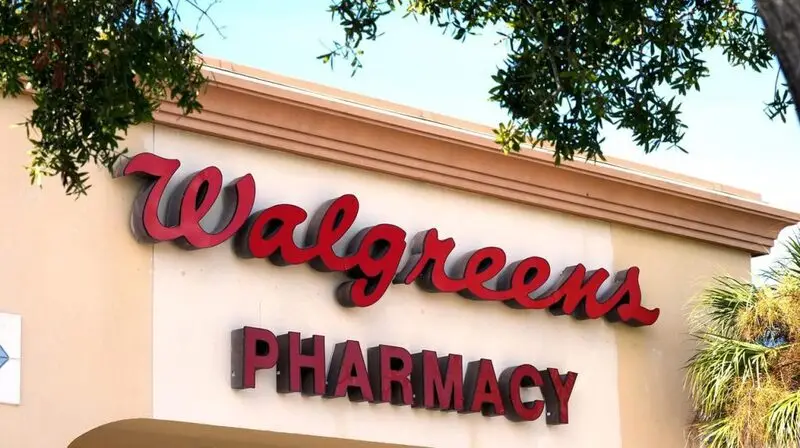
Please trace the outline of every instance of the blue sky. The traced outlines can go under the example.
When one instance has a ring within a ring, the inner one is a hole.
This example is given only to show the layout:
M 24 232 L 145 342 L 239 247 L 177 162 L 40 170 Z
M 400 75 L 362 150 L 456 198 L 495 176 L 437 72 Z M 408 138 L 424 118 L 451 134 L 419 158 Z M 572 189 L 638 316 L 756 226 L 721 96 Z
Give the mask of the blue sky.
M 488 91 L 492 86 L 491 76 L 504 57 L 504 47 L 495 44 L 498 36 L 490 34 L 468 38 L 466 43 L 456 42 L 425 22 L 388 16 L 382 25 L 385 34 L 375 42 L 364 46 L 363 67 L 353 78 L 346 62 L 336 65 L 334 70 L 316 59 L 343 33 L 327 11 L 330 0 L 227 0 L 213 7 L 209 14 L 222 30 L 222 36 L 204 19 L 198 28 L 204 35 L 199 45 L 203 53 L 242 64 L 488 125 L 495 125 L 506 117 L 503 111 L 488 100 Z M 769 120 L 763 112 L 764 102 L 771 97 L 776 71 L 759 74 L 728 66 L 722 54 L 710 53 L 706 59 L 710 62 L 711 76 L 704 81 L 699 92 L 692 92 L 683 102 L 683 118 L 688 127 L 683 145 L 688 154 L 675 150 L 646 155 L 635 146 L 627 133 L 608 129 L 603 150 L 607 154 L 759 192 L 770 204 L 800 211 L 800 195 L 795 191 L 800 184 L 800 126 L 793 115 L 786 122 Z M 182 7 L 184 28 L 195 30 L 197 17 L 194 11 Z M 754 259 L 754 268 L 762 268 L 768 257 Z

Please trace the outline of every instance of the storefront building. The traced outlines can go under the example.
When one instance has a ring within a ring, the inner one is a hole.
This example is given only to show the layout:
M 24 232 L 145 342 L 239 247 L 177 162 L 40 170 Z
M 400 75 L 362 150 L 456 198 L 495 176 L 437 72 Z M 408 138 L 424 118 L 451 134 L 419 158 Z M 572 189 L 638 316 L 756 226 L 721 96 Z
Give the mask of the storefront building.
M 214 79 L 204 97 L 204 113 L 181 118 L 174 105 L 165 104 L 155 124 L 136 128 L 126 137 L 132 156 L 114 175 L 95 169 L 89 196 L 77 201 L 65 196 L 55 180 L 41 190 L 28 186 L 25 129 L 8 127 L 23 120 L 33 105 L 27 98 L 0 101 L 1 187 L 5 217 L 0 242 L 4 262 L 0 277 L 0 446 L 12 448 L 69 448 L 502 447 L 681 447 L 690 411 L 681 369 L 693 350 L 687 334 L 687 303 L 719 273 L 749 277 L 750 257 L 768 252 L 780 230 L 799 221 L 799 215 L 767 206 L 753 193 L 617 161 L 595 165 L 578 162 L 556 168 L 545 151 L 509 156 L 498 153 L 487 128 L 213 60 L 207 69 Z

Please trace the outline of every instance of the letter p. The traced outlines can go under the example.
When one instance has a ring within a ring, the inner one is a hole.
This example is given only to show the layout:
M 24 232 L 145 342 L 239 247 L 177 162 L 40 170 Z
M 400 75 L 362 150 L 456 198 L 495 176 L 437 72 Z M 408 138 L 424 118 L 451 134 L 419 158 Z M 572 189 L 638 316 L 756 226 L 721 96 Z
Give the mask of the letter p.
M 268 330 L 251 327 L 244 327 L 231 332 L 231 387 L 236 390 L 254 388 L 256 371 L 275 367 L 278 359 L 278 344 L 276 336 Z

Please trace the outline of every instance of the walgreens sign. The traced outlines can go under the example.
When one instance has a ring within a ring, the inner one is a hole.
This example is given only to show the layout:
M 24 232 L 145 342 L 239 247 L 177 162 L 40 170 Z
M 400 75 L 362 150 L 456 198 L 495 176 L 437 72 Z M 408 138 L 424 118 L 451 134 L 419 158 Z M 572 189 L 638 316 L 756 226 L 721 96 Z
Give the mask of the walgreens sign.
M 582 263 L 564 269 L 550 287 L 543 288 L 551 277 L 551 266 L 544 258 L 533 256 L 510 262 L 501 247 L 482 247 L 451 261 L 456 244 L 452 238 L 441 237 L 435 228 L 421 231 L 411 238 L 398 226 L 382 222 L 350 233 L 360 210 L 357 198 L 350 194 L 331 199 L 312 214 L 297 205 L 277 204 L 255 211 L 256 183 L 248 173 L 223 186 L 222 172 L 212 165 L 178 181 L 178 186 L 167 195 L 167 187 L 180 167 L 180 161 L 143 152 L 126 161 L 116 175 L 141 177 L 145 183 L 133 206 L 132 227 L 137 240 L 150 243 L 172 241 L 186 249 L 205 249 L 231 240 L 238 257 L 264 259 L 277 266 L 307 264 L 321 272 L 338 272 L 345 275 L 335 292 L 336 301 L 344 307 L 368 307 L 377 304 L 391 286 L 415 284 L 430 293 L 454 293 L 471 300 L 495 301 L 519 310 L 546 310 L 557 316 L 568 315 L 580 320 L 601 318 L 631 326 L 648 326 L 656 322 L 660 310 L 643 307 L 637 266 L 615 273 L 611 286 L 601 293 L 601 286 L 612 275 L 602 268 L 589 271 Z M 297 331 L 278 335 L 267 329 L 246 327 L 233 331 L 231 353 L 231 386 L 235 389 L 255 388 L 257 371 L 275 369 L 278 393 L 295 393 L 431 409 L 496 416 L 503 415 L 513 421 L 533 421 L 545 414 L 547 424 L 568 424 L 569 402 L 578 374 L 549 367 L 541 370 L 529 363 L 510 366 L 497 373 L 491 359 L 468 361 L 465 370 L 461 354 L 440 355 L 430 349 L 413 353 L 401 347 L 383 344 L 368 348 L 366 358 L 358 341 L 349 340 L 336 344 L 330 362 L 326 364 L 325 337 L 317 334 L 304 338 Z M 224 213 L 210 230 L 200 225 L 221 194 L 226 196 Z M 522 391 L 527 388 L 540 388 L 543 400 L 523 401 Z M 333 249 L 349 233 L 353 236 L 344 242 L 346 249 L 340 253 Z M 299 236 L 298 226 L 307 223 L 305 234 Z M 159 213 L 163 201 L 167 211 L 162 217 Z M 406 251 L 410 256 L 402 263 Z
M 581 263 L 564 269 L 552 287 L 539 291 L 551 276 L 551 267 L 544 258 L 533 256 L 509 263 L 503 249 L 496 247 L 479 248 L 453 261 L 454 269 L 445 269 L 455 247 L 453 238 L 442 238 L 435 228 L 421 231 L 409 240 L 404 230 L 392 224 L 382 223 L 361 229 L 348 241 L 344 254 L 336 253 L 333 248 L 353 226 L 359 212 L 359 203 L 354 195 L 344 195 L 327 202 L 311 216 L 301 207 L 290 204 L 277 204 L 262 210 L 253 211 L 256 195 L 256 184 L 251 174 L 245 174 L 223 188 L 222 172 L 216 167 L 208 167 L 180 181 L 180 186 L 165 198 L 166 188 L 180 166 L 179 160 L 163 158 L 150 153 L 141 153 L 130 159 L 121 169 L 121 176 L 139 176 L 145 180 L 144 188 L 134 204 L 132 221 L 133 231 L 139 240 L 149 242 L 173 241 L 187 249 L 210 248 L 233 238 L 236 252 L 240 257 L 265 259 L 278 266 L 308 264 L 320 272 L 340 272 L 348 276 L 336 290 L 336 298 L 343 307 L 368 307 L 377 303 L 392 284 L 417 284 L 424 290 L 434 293 L 455 293 L 472 300 L 495 301 L 514 308 L 529 310 L 546 310 L 555 315 L 569 315 L 581 320 L 600 318 L 633 326 L 652 325 L 658 318 L 660 310 L 643 307 L 639 279 L 639 268 L 631 267 L 615 274 L 611 287 L 601 294 L 601 285 L 611 274 L 602 268 L 589 271 Z M 222 193 L 228 208 L 213 230 L 208 231 L 199 224 Z M 308 220 L 307 231 L 297 243 L 297 227 Z M 159 216 L 159 206 L 166 199 L 167 216 Z M 408 259 L 401 267 L 401 260 L 406 250 L 411 251 Z M 496 279 L 496 289 L 485 285 Z

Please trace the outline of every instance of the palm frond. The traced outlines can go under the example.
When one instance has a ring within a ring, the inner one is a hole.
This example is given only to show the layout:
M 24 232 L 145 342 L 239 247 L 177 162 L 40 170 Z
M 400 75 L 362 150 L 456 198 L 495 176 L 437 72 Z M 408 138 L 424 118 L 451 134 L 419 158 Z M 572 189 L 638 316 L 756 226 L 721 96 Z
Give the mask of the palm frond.
M 736 334 L 739 312 L 743 309 L 753 307 L 757 301 L 758 287 L 749 282 L 742 281 L 731 277 L 726 276 L 715 279 L 715 285 L 705 290 L 694 307 L 690 316 L 690 324 L 693 329 L 716 333 L 732 338 Z
M 726 417 L 731 419 L 733 427 L 737 429 L 741 445 L 736 448 L 777 448 L 770 445 L 767 425 L 768 417 L 775 402 L 781 399 L 787 393 L 781 382 L 771 376 L 757 383 L 749 381 L 740 381 L 736 388 L 733 401 L 726 411 Z
M 761 275 L 767 279 L 776 282 L 780 282 L 783 277 L 787 276 L 800 277 L 800 231 L 789 237 L 783 246 L 787 253 L 784 257 L 775 261 L 773 265 L 762 271 Z
M 704 419 L 716 418 L 722 415 L 728 405 L 733 399 L 734 388 L 739 381 L 751 381 L 758 383 L 768 372 L 768 357 L 770 353 L 781 348 L 771 348 L 726 337 L 709 333 L 699 333 L 695 335 L 700 341 L 700 346 L 697 352 L 687 363 L 687 383 L 696 408 Z
M 736 328 L 736 336 L 752 342 L 758 341 L 762 345 L 778 345 L 787 338 L 790 326 L 800 318 L 800 314 L 792 298 L 779 294 L 777 288 L 769 286 L 758 289 L 754 305 L 740 310 L 738 314 Z
M 800 392 L 795 392 L 789 394 L 779 401 L 774 404 L 770 410 L 767 420 L 767 433 L 770 441 L 777 447 L 796 447 L 800 446 Z
M 712 421 L 694 425 L 692 429 L 692 439 L 696 444 L 705 448 L 737 448 L 741 445 L 739 432 L 730 418 L 720 418 Z
M 696 414 L 690 432 L 690 440 L 697 446 L 704 448 L 800 448 L 800 232 L 784 243 L 786 254 L 762 274 L 767 282 L 755 284 L 726 276 L 717 278 L 715 283 L 699 297 L 690 314 L 691 334 L 698 342 L 695 354 L 687 363 L 686 386 L 690 393 Z

